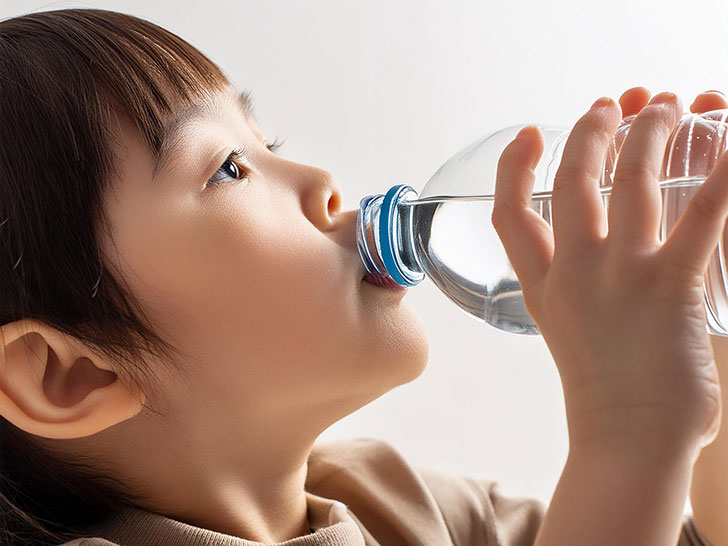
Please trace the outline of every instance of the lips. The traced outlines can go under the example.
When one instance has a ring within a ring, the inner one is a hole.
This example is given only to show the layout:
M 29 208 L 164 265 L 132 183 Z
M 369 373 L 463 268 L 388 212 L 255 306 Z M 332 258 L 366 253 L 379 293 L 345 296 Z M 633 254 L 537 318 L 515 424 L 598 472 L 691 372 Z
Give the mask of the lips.
M 372 284 L 376 286 L 389 289 L 402 291 L 406 291 L 407 288 L 396 283 L 391 277 L 377 274 L 367 273 L 363 277 L 362 281 Z

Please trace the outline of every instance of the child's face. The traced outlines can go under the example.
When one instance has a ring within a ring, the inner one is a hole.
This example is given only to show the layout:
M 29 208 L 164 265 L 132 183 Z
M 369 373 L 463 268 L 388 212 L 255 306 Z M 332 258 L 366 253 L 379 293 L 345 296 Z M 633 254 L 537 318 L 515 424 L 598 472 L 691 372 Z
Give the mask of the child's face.
M 266 139 L 230 89 L 214 95 L 211 105 L 181 127 L 180 137 L 166 164 L 155 176 L 152 159 L 128 117 L 121 117 L 117 150 L 120 168 L 105 202 L 113 237 L 101 241 L 107 258 L 127 280 L 154 325 L 189 357 L 183 364 L 191 375 L 174 374 L 166 383 L 165 395 L 178 402 L 176 411 L 208 411 L 210 420 L 223 415 L 236 421 L 251 413 L 312 421 L 325 426 L 394 387 L 422 373 L 429 353 L 421 319 L 401 300 L 404 294 L 361 282 L 365 272 L 357 253 L 355 238 L 355 211 L 339 212 L 340 187 L 329 172 L 281 158 L 266 148 Z M 235 149 L 247 148 L 247 160 L 238 161 L 242 181 L 226 158 Z

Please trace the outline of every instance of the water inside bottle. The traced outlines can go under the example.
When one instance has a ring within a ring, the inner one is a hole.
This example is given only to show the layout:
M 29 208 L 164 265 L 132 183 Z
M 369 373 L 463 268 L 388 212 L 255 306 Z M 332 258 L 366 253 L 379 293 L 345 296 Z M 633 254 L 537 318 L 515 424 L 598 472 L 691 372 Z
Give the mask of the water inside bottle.
M 429 197 L 401 203 L 404 229 L 403 236 L 412 237 L 417 248 L 416 256 L 409 256 L 405 259 L 416 259 L 420 266 L 443 292 L 455 303 L 474 317 L 505 331 L 524 334 L 540 334 L 537 326 L 527 311 L 519 282 L 491 221 L 493 206 L 493 196 L 467 196 L 463 197 Z M 725 253 L 726 236 L 725 232 L 707 270 L 705 281 L 705 296 L 706 318 L 710 330 L 721 335 L 728 335 L 728 292 L 724 273 L 728 268 Z M 663 202 L 661 232 L 662 241 L 666 238 L 704 178 L 683 178 L 660 183 Z M 532 207 L 551 225 L 551 192 L 542 192 L 533 195 Z M 610 188 L 601 188 L 604 204 L 608 208 Z

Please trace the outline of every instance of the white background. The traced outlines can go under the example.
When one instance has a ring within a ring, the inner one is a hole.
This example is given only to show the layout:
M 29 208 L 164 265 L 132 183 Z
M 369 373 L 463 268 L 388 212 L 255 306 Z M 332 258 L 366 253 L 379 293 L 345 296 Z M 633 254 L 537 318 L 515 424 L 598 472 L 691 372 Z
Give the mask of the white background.
M 643 84 L 654 93 L 667 89 L 679 93 L 687 107 L 698 92 L 709 89 L 728 90 L 728 3 L 724 0 L 618 0 L 611 2 L 525 0 L 496 2 L 336 1 L 301 2 L 228 0 L 192 2 L 174 0 L 50 2 L 2 0 L 0 18 L 42 9 L 93 7 L 116 10 L 146 18 L 184 37 L 222 67 L 237 86 L 252 91 L 263 132 L 287 139 L 280 152 L 284 157 L 333 171 L 343 188 L 345 209 L 355 208 L 363 195 L 383 192 L 395 183 L 408 183 L 420 191 L 431 174 L 456 151 L 479 136 L 511 124 L 535 122 L 570 125 L 602 94 L 616 98 L 629 87 Z M 328 429 L 321 439 L 368 436 L 389 440 L 413 463 L 459 474 L 498 480 L 505 494 L 532 496 L 548 503 L 567 455 L 567 432 L 558 373 L 542 338 L 504 333 L 475 320 L 455 306 L 427 280 L 405 296 L 425 320 L 431 341 L 430 365 L 418 380 L 396 389 Z

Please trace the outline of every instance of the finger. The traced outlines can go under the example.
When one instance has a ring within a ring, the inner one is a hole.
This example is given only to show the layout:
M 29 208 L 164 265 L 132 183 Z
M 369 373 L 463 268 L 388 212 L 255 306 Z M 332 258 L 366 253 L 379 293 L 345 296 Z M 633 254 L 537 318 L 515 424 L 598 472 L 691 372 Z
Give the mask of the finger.
M 533 171 L 543 151 L 543 137 L 540 130 L 533 125 L 521 130 L 515 139 L 503 150 L 498 163 L 496 179 L 495 199 L 491 221 L 502 242 L 508 258 L 516 273 L 522 287 L 525 291 L 531 284 L 543 277 L 549 266 L 553 255 L 553 236 L 549 224 L 531 208 L 531 197 L 535 176 Z
M 728 212 L 728 150 L 723 152 L 716 166 L 706 180 L 694 194 L 688 203 L 684 213 L 680 217 L 660 250 L 666 264 L 672 265 L 674 271 L 682 271 L 692 275 L 703 275 L 723 232 Z
M 640 110 L 646 106 L 650 98 L 651 94 L 647 88 L 639 86 L 629 89 L 623 93 L 619 99 L 619 103 L 622 110 L 622 117 L 625 118 L 637 114 Z
M 690 107 L 690 111 L 694 113 L 702 113 L 714 110 L 728 108 L 728 99 L 722 92 L 711 90 L 702 93 L 698 95 L 693 103 Z
M 565 145 L 561 161 L 555 176 L 552 201 L 552 219 L 555 244 L 555 253 L 566 252 L 580 252 L 605 236 L 604 208 L 603 199 L 598 189 L 604 169 L 605 157 L 613 135 L 620 122 L 621 112 L 616 102 L 609 98 L 605 97 L 598 100 L 586 114 L 581 117 L 572 130 Z
M 682 114 L 682 105 L 678 97 L 671 93 L 660 93 L 654 97 L 633 121 L 620 151 L 614 175 L 614 181 L 610 197 L 608 210 L 609 240 L 619 249 L 659 245 L 658 228 L 661 214 L 661 196 L 658 182 L 668 138 Z

